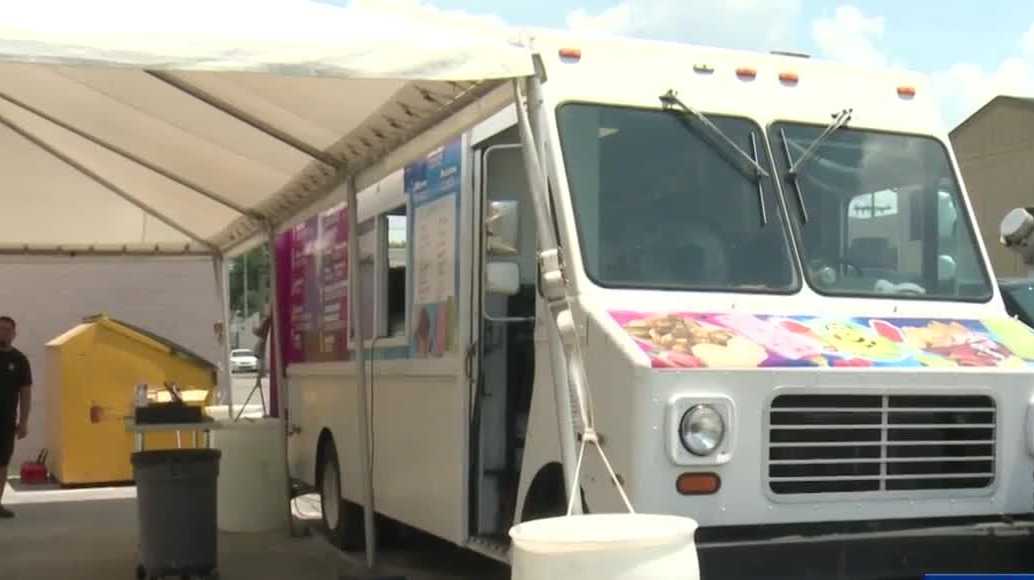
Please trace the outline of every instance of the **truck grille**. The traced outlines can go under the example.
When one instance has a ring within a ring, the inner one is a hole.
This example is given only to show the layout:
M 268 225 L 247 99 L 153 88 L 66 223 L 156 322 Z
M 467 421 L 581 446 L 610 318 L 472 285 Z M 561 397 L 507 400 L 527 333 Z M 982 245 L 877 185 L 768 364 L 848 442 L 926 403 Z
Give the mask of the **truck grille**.
M 890 395 L 786 394 L 775 397 L 771 404 L 769 420 L 767 474 L 771 491 L 777 494 L 920 492 L 935 490 L 979 489 L 989 487 L 994 479 L 995 459 L 996 409 L 992 398 L 984 395 Z

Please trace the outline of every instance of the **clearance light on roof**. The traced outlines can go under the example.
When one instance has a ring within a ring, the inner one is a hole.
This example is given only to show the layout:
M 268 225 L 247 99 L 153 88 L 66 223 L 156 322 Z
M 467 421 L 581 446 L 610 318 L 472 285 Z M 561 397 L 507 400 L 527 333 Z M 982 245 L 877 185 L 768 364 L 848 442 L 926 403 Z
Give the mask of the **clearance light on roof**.
M 797 73 L 791 72 L 784 72 L 779 74 L 779 79 L 782 83 L 790 85 L 796 85 L 799 81 L 799 77 Z
M 911 86 L 900 86 L 897 88 L 897 92 L 900 97 L 908 99 L 915 97 L 916 93 L 916 89 Z
M 573 61 L 578 61 L 582 58 L 582 53 L 581 49 L 575 48 L 563 48 L 559 50 L 559 55 L 562 60 Z
M 757 72 L 755 69 L 746 67 L 741 67 L 736 70 L 737 76 L 743 80 L 753 80 L 757 77 Z

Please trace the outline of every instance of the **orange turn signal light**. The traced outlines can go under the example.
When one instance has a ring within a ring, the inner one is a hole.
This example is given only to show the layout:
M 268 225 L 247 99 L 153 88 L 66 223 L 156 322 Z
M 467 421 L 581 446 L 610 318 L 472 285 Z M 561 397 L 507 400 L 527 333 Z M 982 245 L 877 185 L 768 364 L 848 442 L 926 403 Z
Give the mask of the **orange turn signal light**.
M 676 485 L 677 492 L 683 495 L 706 495 L 716 493 L 721 487 L 721 479 L 716 473 L 683 473 L 677 478 Z
M 756 69 L 745 67 L 741 67 L 736 70 L 737 76 L 745 80 L 752 80 L 756 78 L 757 73 Z
M 909 86 L 899 86 L 897 90 L 898 95 L 903 98 L 913 98 L 916 94 L 916 88 Z
M 559 50 L 559 55 L 561 59 L 568 60 L 580 60 L 582 56 L 582 51 L 578 48 L 563 48 Z

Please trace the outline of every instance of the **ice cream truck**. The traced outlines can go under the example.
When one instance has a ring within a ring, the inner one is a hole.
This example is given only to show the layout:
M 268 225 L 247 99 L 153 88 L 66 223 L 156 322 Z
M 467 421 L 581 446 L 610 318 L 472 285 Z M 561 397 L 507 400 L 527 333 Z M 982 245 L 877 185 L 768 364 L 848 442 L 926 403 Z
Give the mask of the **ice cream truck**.
M 639 512 L 685 515 L 696 520 L 702 578 L 884 578 L 938 571 L 1005 571 L 1034 566 L 1030 519 L 1034 498 L 1034 332 L 1006 316 L 930 86 L 919 76 L 897 70 L 857 69 L 789 54 L 763 54 L 640 41 L 542 36 L 533 42 L 537 75 L 515 81 L 487 121 L 454 128 L 436 150 L 414 156 L 404 170 L 358 194 L 356 207 L 326 205 L 282 232 L 278 243 L 279 297 L 288 352 L 289 462 L 293 476 L 321 493 L 325 525 L 344 548 L 363 545 L 365 512 L 376 513 L 379 530 L 403 523 L 505 562 L 509 553 L 508 530 L 517 522 L 575 512 L 624 511 L 619 485 Z M 574 478 L 579 442 L 589 417 L 616 478 L 591 454 Z

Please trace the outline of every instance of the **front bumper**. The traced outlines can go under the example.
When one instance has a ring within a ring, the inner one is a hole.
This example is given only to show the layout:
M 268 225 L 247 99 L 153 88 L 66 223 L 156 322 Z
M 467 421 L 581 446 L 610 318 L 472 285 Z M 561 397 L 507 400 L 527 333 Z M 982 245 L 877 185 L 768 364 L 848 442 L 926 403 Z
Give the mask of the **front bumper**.
M 698 531 L 697 538 L 702 580 L 763 579 L 890 579 L 921 578 L 924 573 L 937 572 L 1014 572 L 1034 570 L 1034 523 L 1029 514 L 1013 518 L 943 519 L 738 527 L 734 528 L 703 528 Z

